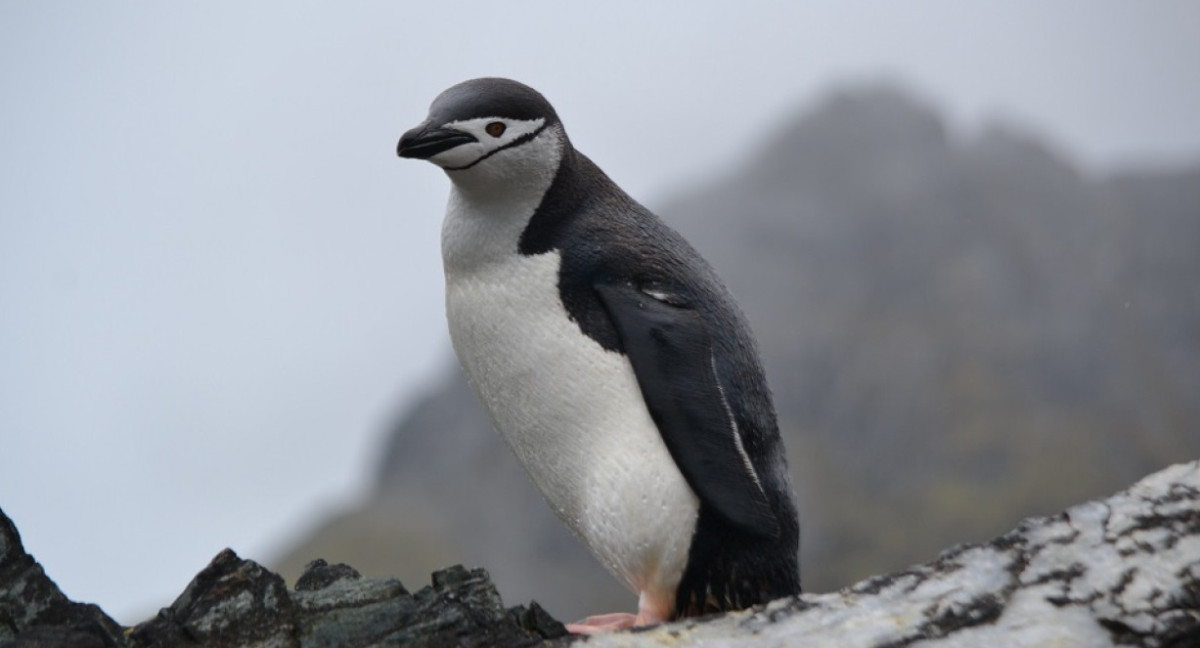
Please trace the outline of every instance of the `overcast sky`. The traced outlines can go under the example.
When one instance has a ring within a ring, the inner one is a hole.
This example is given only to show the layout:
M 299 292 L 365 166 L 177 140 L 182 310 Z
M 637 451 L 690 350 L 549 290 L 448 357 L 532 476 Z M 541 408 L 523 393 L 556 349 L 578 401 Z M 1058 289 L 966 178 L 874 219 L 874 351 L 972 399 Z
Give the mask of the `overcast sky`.
M 435 93 L 464 78 L 507 75 L 538 87 L 556 106 L 573 140 L 633 195 L 653 207 L 743 158 L 771 137 L 771 129 L 837 84 L 898 78 L 946 110 L 957 132 L 970 133 L 995 115 L 1027 125 L 1092 169 L 1200 160 L 1200 4 L 1192 2 L 833 2 L 817 3 L 607 2 L 602 3 L 196 2 L 3 2 L 0 17 L 0 506 L 18 524 L 26 545 L 70 597 L 96 602 L 126 624 L 170 601 L 223 546 L 263 561 L 326 510 L 359 496 L 372 473 L 385 427 L 412 397 L 435 384 L 451 355 L 442 310 L 438 235 L 448 182 L 433 166 L 395 158 L 398 134 L 420 121 Z

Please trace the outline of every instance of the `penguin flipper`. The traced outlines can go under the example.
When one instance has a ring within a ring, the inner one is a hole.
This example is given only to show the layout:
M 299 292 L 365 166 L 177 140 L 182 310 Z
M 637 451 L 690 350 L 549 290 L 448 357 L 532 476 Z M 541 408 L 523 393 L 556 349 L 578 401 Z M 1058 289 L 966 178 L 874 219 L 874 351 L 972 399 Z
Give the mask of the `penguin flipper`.
M 757 475 L 742 444 L 738 426 L 717 375 L 711 336 L 701 314 L 689 307 L 664 302 L 630 285 L 601 284 L 594 287 L 615 325 L 625 354 L 631 363 L 648 410 L 681 474 L 701 501 L 734 526 L 763 537 L 776 537 L 780 525 L 769 505 Z

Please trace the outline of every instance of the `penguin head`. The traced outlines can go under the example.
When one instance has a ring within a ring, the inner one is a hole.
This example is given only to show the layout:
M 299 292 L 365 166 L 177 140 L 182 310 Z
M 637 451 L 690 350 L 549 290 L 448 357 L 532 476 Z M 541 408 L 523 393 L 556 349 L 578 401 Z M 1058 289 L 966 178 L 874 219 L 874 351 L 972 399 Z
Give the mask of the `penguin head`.
M 442 92 L 431 104 L 428 119 L 402 135 L 396 150 L 400 157 L 428 160 L 442 168 L 456 184 L 469 185 L 492 180 L 515 181 L 522 177 L 552 175 L 557 168 L 567 139 L 553 106 L 536 90 L 518 82 L 501 78 L 480 78 L 459 83 Z

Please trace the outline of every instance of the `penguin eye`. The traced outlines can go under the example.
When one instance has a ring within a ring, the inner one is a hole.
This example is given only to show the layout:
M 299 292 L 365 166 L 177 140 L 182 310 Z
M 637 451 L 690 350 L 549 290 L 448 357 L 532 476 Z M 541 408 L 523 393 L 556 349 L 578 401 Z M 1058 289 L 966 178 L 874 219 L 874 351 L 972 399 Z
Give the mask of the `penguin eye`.
M 497 121 L 486 124 L 485 130 L 491 137 L 499 137 L 506 131 L 506 125 L 502 122 Z

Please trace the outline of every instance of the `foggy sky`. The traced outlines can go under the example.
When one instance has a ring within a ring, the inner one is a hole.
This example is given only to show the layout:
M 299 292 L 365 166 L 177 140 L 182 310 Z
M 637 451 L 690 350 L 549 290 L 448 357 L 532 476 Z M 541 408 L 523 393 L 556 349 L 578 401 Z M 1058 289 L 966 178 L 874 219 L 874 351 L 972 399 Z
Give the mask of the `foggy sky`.
M 0 5 L 0 507 L 17 523 L 27 547 L 71 598 L 96 602 L 127 624 L 165 604 L 225 545 L 261 561 L 327 508 L 361 495 L 374 468 L 384 428 L 451 358 L 444 322 L 438 236 L 448 182 L 433 166 L 395 158 L 398 134 L 422 120 L 432 96 L 448 85 L 479 75 L 511 76 L 541 89 L 557 108 L 573 141 L 633 195 L 651 206 L 733 166 L 771 138 L 771 128 L 839 84 L 898 78 L 950 113 L 955 130 L 968 134 L 995 117 L 1028 125 L 1093 170 L 1200 159 L 1200 9 L 1192 2 L 1019 2 L 982 6 L 949 1 L 910 3 L 602 3 L 471 3 L 9 2 Z

